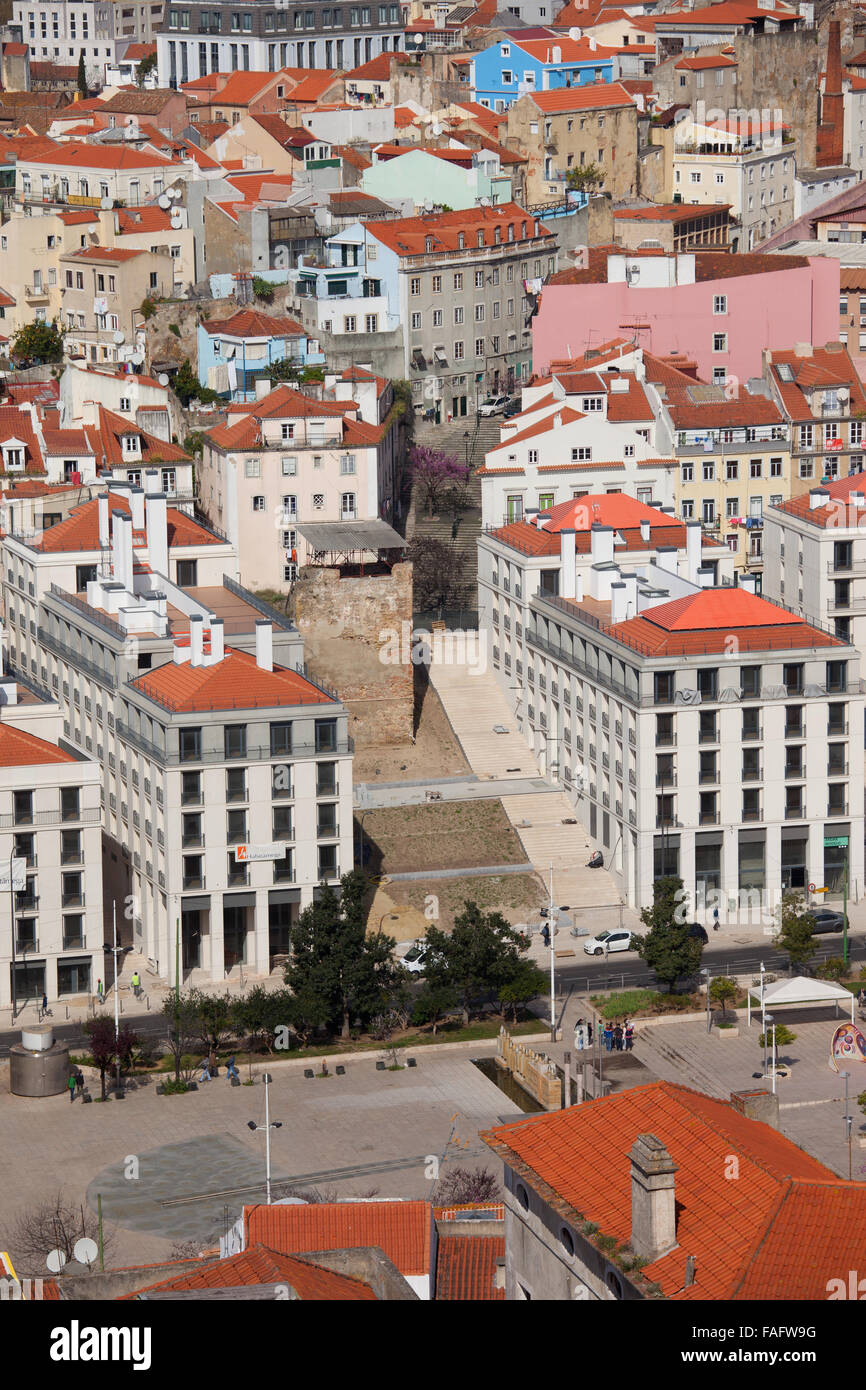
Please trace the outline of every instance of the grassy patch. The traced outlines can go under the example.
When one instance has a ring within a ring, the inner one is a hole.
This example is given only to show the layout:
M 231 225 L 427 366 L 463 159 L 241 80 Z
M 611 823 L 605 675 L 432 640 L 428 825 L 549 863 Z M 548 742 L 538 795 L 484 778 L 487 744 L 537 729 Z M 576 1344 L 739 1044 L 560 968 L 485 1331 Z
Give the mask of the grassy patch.
M 692 1011 L 699 1007 L 699 1002 L 690 995 L 681 995 L 662 993 L 646 988 L 625 991 L 609 995 L 592 995 L 589 1000 L 598 1010 L 604 1019 L 611 1020 L 627 1016 L 643 1016 Z
M 482 867 L 492 865 L 525 863 L 526 857 L 518 836 L 508 819 L 500 801 L 437 803 L 373 810 L 365 813 L 363 827 L 365 841 L 370 847 L 368 866 L 371 872 L 384 874 L 423 871 L 428 869 Z

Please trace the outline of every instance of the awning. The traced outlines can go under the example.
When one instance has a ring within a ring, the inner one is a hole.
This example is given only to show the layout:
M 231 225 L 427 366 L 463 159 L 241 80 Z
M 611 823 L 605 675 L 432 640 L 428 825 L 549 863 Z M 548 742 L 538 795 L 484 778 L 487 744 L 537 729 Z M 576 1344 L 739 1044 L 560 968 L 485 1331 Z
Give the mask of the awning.
M 301 892 L 300 888 L 283 888 L 281 889 L 273 889 L 269 891 L 268 899 L 269 905 L 279 905 L 295 903 L 300 903 L 301 899 Z
M 831 1003 L 837 1006 L 841 1004 L 848 1009 L 853 1023 L 855 998 L 854 994 L 846 988 L 831 981 L 801 976 L 790 979 L 780 980 L 765 985 L 762 998 L 760 985 L 753 985 L 747 993 L 747 1018 L 750 1026 L 753 998 L 760 1003 L 762 1012 L 783 1006 L 807 1003 Z
M 298 529 L 312 551 L 320 553 L 337 553 L 344 554 L 352 552 L 404 549 L 408 542 L 381 518 L 364 521 L 349 520 L 342 522 L 301 524 Z

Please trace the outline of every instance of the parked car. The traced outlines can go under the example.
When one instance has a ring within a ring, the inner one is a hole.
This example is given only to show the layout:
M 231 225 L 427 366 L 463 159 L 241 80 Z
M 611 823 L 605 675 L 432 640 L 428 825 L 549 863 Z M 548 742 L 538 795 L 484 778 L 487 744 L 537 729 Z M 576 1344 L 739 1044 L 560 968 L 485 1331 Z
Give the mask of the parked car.
M 708 941 L 708 934 L 702 925 L 696 922 L 688 925 L 688 936 L 693 939 L 699 940 L 705 945 Z
M 402 957 L 400 962 L 410 974 L 423 974 L 427 952 L 425 944 L 421 941 L 416 941 Z
M 487 397 L 479 407 L 479 414 L 484 417 L 488 417 L 503 414 L 509 402 L 509 397 L 505 395 Z
M 829 909 L 810 909 L 808 913 L 813 923 L 813 930 L 815 934 L 832 933 L 841 933 L 844 928 L 844 919 L 843 914 Z
M 591 955 L 596 956 L 630 950 L 632 932 L 628 930 L 604 931 L 593 937 L 590 937 L 584 944 L 584 952 Z
M 503 412 L 504 418 L 510 418 L 522 412 L 523 407 L 520 398 L 513 398 L 507 404 Z

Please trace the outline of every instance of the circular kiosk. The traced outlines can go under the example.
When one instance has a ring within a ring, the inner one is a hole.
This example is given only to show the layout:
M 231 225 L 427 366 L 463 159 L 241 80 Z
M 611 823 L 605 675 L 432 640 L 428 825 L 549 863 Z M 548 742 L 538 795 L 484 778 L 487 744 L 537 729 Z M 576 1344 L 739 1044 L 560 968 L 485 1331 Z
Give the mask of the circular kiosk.
M 43 1097 L 61 1094 L 66 1089 L 69 1073 L 69 1048 L 67 1042 L 55 1042 L 52 1025 L 31 1025 L 22 1029 L 21 1042 L 10 1047 L 10 1090 L 13 1095 L 32 1097 Z

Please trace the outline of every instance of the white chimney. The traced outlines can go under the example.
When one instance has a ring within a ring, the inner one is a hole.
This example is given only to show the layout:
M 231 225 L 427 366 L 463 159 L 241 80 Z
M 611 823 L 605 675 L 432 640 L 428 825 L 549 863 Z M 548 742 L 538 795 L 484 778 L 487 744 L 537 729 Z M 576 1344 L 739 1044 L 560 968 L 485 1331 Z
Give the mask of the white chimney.
M 137 532 L 145 531 L 145 492 L 139 487 L 132 487 L 130 494 L 130 506 L 133 530 Z
M 164 494 L 148 494 L 146 498 L 146 523 L 148 558 L 151 570 L 166 577 L 169 577 L 169 564 L 167 530 L 167 504 Z
M 643 543 L 649 543 L 651 528 L 649 519 L 643 518 L 640 522 L 640 527 L 641 539 Z
M 624 621 L 627 615 L 627 590 L 625 582 L 619 581 L 611 585 L 610 599 L 611 603 L 611 623 L 616 624 Z
M 132 537 L 132 528 L 131 517 L 126 513 L 117 510 L 112 513 L 112 544 L 113 576 L 114 580 L 128 590 L 132 588 L 133 576 Z
M 156 469 L 147 469 L 145 472 L 145 490 L 147 494 L 154 494 L 161 492 L 161 483 L 159 471 Z
M 255 628 L 256 642 L 256 664 L 261 670 L 273 671 L 273 635 L 272 624 L 266 620 L 257 620 Z
M 193 614 L 190 618 L 190 665 L 196 667 L 203 665 L 203 631 L 204 623 L 201 614 Z
M 656 548 L 656 563 L 658 567 L 672 574 L 677 574 L 677 548 L 673 546 L 665 546 Z
M 560 596 L 566 598 L 575 598 L 576 570 L 576 545 L 574 529 L 565 529 L 560 532 L 560 556 L 561 560 L 560 575 Z
M 675 1185 L 677 1167 L 664 1144 L 653 1134 L 641 1134 L 637 1138 L 630 1153 L 632 1209 L 631 1250 L 650 1264 L 677 1245 Z
M 815 488 L 809 490 L 809 501 L 810 511 L 826 505 L 830 495 L 827 489 L 821 488 Z
M 269 377 L 256 378 L 255 385 L 256 401 L 263 399 L 270 394 L 273 389 Z
M 704 588 L 709 588 L 714 587 L 714 573 L 711 566 L 700 566 L 697 571 L 696 581 L 699 587 Z
M 626 592 L 625 596 L 626 600 L 626 608 L 625 617 L 630 618 L 637 615 L 637 590 L 638 584 L 637 575 L 632 573 L 627 573 L 622 576 Z
M 215 663 L 223 660 L 225 654 L 224 639 L 224 623 L 222 618 L 211 617 L 210 622 L 211 644 L 211 662 Z
M 614 532 L 612 527 L 593 522 L 590 531 L 591 553 L 592 564 L 614 562 Z
M 576 574 L 575 593 L 575 600 L 578 602 L 582 602 L 584 597 L 584 576 L 582 570 Z
M 856 491 L 849 492 L 849 503 L 851 507 L 858 509 L 863 508 L 866 504 L 866 494 Z
M 756 579 L 754 574 L 743 573 L 738 576 L 738 586 L 748 593 L 755 594 L 756 590 Z
M 98 504 L 99 542 L 101 547 L 107 548 L 110 544 L 109 503 L 109 498 L 107 493 L 98 495 Z
M 697 520 L 686 522 L 686 553 L 687 577 L 690 583 L 694 585 L 698 584 L 697 573 L 701 562 L 702 534 L 701 522 Z

